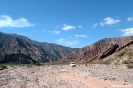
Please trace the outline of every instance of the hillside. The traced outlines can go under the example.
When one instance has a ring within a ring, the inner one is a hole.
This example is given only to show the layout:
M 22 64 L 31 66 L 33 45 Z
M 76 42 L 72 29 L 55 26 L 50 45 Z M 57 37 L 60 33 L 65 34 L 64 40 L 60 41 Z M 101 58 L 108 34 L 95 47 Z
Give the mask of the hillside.
M 120 53 L 122 50 L 125 54 L 127 51 L 127 49 L 129 53 L 130 51 L 133 52 L 132 50 L 133 46 L 132 48 L 133 42 L 133 37 L 131 36 L 127 37 L 115 38 L 108 38 L 102 39 L 89 46 L 87 46 L 75 51 L 71 51 L 73 52 L 69 54 L 67 58 L 63 59 L 69 61 L 74 61 L 78 63 L 100 63 L 106 60 L 104 59 L 108 57 L 109 58 L 111 57 L 109 56 L 115 55 L 113 54 Z M 117 59 L 118 59 L 120 58 L 114 57 L 112 58 Z M 125 55 L 124 53 L 123 57 Z
M 7 34 L 0 32 L 0 53 L 3 58 L 5 55 L 16 54 L 22 54 L 26 55 L 26 56 L 31 58 L 36 61 L 45 63 L 46 62 L 56 61 L 61 59 L 73 50 L 74 50 L 74 49 L 67 47 L 66 47 L 59 45 L 47 43 L 43 42 L 45 43 L 38 42 L 30 39 L 24 36 L 22 36 L 14 34 Z M 10 60 L 9 58 L 8 60 Z
M 24 36 L 13 34 L 7 34 L 0 32 L 0 63 L 9 63 L 15 62 L 24 63 L 30 63 L 35 62 L 35 61 L 44 63 L 48 62 L 61 61 L 65 61 L 69 62 L 70 61 L 74 61 L 78 63 L 101 63 L 107 60 L 113 61 L 115 63 L 116 61 L 121 62 L 120 58 L 126 58 L 127 60 L 130 59 L 132 60 L 133 52 L 133 36 L 124 37 L 116 38 L 105 38 L 100 40 L 89 46 L 88 46 L 81 48 L 71 48 L 55 44 L 52 43 L 40 42 L 32 40 Z M 10 59 L 10 57 L 13 57 L 13 59 Z M 121 53 L 122 53 L 122 55 L 118 55 Z M 4 60 L 5 58 L 9 58 L 5 60 Z M 129 55 L 128 53 L 130 53 L 130 57 Z M 22 60 L 19 59 L 22 58 Z M 25 59 L 26 58 L 28 59 Z M 14 61 L 15 60 L 17 61 Z

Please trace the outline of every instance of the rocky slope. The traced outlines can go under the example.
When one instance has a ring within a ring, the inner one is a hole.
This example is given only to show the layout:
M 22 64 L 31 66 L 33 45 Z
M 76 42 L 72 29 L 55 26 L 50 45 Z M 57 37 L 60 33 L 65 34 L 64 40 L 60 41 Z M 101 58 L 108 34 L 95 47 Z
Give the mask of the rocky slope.
M 69 56 L 63 59 L 69 61 L 74 61 L 80 63 L 98 63 L 102 62 L 104 58 L 109 57 L 111 55 L 121 51 L 122 50 L 128 47 L 133 44 L 133 37 L 131 36 L 127 37 L 117 38 L 108 38 L 102 39 L 93 44 L 89 46 L 87 46 L 78 50 L 74 51 L 71 51 L 73 52 L 67 55 Z M 125 50 L 124 52 L 126 52 Z
M 67 47 L 62 46 L 54 44 L 44 43 L 39 42 L 35 41 L 32 40 L 24 36 L 22 36 L 14 34 L 7 34 L 0 32 L 0 52 L 1 56 L 5 57 L 3 56 L 7 55 L 14 54 L 23 54 L 31 58 L 36 61 L 43 62 L 47 62 L 56 61 L 62 59 L 65 55 L 69 53 L 73 50 L 74 50 L 74 49 Z M 8 60 L 10 60 L 9 58 Z

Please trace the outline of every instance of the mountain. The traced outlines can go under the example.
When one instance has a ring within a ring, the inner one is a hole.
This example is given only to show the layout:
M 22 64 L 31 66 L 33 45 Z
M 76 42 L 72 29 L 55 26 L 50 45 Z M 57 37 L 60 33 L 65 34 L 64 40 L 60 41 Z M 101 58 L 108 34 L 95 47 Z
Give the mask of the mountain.
M 55 44 L 52 43 L 40 42 L 32 40 L 24 36 L 15 34 L 8 34 L 0 32 L 0 63 L 29 63 L 42 62 L 42 63 L 58 61 L 68 61 L 66 62 L 74 61 L 77 63 L 100 63 L 108 59 L 114 61 L 114 62 L 118 60 L 121 61 L 126 58 L 127 59 L 133 59 L 133 36 L 124 37 L 116 38 L 105 38 L 100 40 L 89 46 L 88 46 L 81 48 L 71 48 Z
M 126 50 L 131 50 L 129 51 L 133 52 L 133 47 L 131 47 L 133 44 L 133 36 L 127 36 L 129 37 L 113 38 L 105 38 L 100 40 L 89 46 L 84 47 L 80 49 L 73 51 L 67 55 L 67 57 L 62 60 L 69 61 L 74 61 L 78 63 L 100 63 L 104 61 L 104 58 L 105 60 L 108 56 L 108 58 L 112 55 L 120 53 L 121 51 L 126 52 L 128 51 Z M 113 58 L 114 59 L 116 59 L 115 55 Z M 118 56 L 117 59 L 119 59 Z M 126 51 L 123 51 L 124 50 Z
M 16 55 L 22 54 L 19 56 L 24 57 L 26 57 L 32 59 L 33 61 L 42 62 L 44 63 L 47 62 L 55 61 L 60 60 L 64 57 L 69 53 L 74 50 L 75 50 L 75 49 L 54 44 L 42 42 L 38 42 L 30 39 L 24 36 L 13 34 L 8 34 L 0 32 L 0 53 L 2 57 L 7 57 L 7 54 L 10 58 L 10 56 L 14 55 L 13 57 L 17 58 Z M 11 60 L 13 59 L 9 59 L 7 60 Z M 20 60 L 16 59 L 14 60 L 18 60 L 18 61 Z M 11 62 L 13 61 L 8 61 Z

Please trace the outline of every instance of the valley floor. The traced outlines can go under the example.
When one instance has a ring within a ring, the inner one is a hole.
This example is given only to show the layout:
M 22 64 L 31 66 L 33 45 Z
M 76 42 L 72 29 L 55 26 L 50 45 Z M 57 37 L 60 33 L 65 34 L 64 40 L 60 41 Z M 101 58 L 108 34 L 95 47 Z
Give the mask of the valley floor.
M 44 65 L 46 66 L 19 66 L 9 67 L 6 69 L 0 71 L 0 88 L 133 88 L 133 69 L 128 69 L 123 65 L 119 66 L 105 65 L 91 65 L 85 66 L 81 65 L 73 68 L 69 66 L 65 65 L 54 65 L 48 66 Z

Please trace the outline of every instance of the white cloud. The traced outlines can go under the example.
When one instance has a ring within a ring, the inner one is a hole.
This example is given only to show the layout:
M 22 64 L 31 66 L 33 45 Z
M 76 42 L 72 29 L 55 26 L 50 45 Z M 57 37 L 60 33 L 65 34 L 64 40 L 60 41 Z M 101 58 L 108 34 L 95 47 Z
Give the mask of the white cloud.
M 61 43 L 62 43 L 66 40 L 63 38 L 59 38 L 61 39 L 57 39 L 56 42 Z
M 53 31 L 42 30 L 44 32 L 51 32 Z
M 102 22 L 99 24 L 102 26 L 104 26 L 104 23 Z
M 133 21 L 133 17 L 129 17 L 128 16 L 127 21 Z
M 88 36 L 86 35 L 76 35 L 74 36 L 78 38 L 79 37 L 88 38 Z
M 27 19 L 23 18 L 21 18 L 14 20 L 9 16 L 7 15 L 0 15 L 0 27 L 25 27 L 36 26 L 34 24 L 30 23 Z
M 68 30 L 75 29 L 75 26 L 68 25 L 64 24 L 62 28 L 62 30 Z
M 133 26 L 132 28 L 123 29 L 120 31 L 124 34 L 121 36 L 129 36 L 133 35 Z
M 80 26 L 79 24 L 78 28 L 82 28 L 81 24 Z
M 80 41 L 76 40 L 70 40 L 68 41 L 64 38 L 59 38 L 61 39 L 57 39 L 56 42 L 67 45 L 73 45 L 78 43 Z
M 62 32 L 60 31 L 55 30 L 51 31 L 43 30 L 43 32 L 47 32 L 56 34 L 60 34 Z
M 119 21 L 120 23 L 120 20 L 116 20 L 110 17 L 105 18 L 103 21 L 105 21 L 100 23 L 101 26 L 108 25 L 113 25 L 118 23 Z
M 95 23 L 92 28 L 96 28 L 98 25 L 98 23 Z
M 60 34 L 62 32 L 60 31 L 54 30 L 53 33 L 56 34 Z

